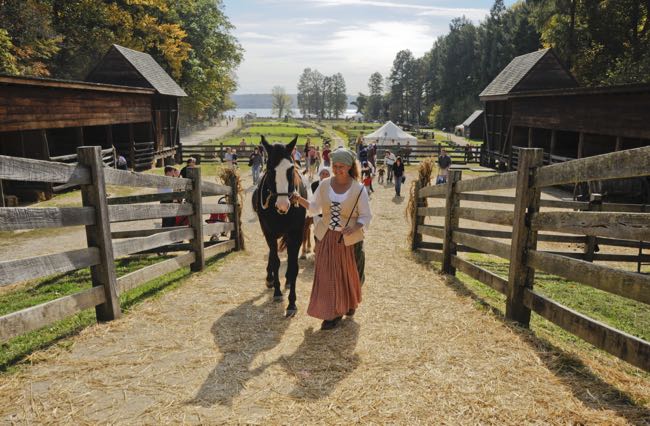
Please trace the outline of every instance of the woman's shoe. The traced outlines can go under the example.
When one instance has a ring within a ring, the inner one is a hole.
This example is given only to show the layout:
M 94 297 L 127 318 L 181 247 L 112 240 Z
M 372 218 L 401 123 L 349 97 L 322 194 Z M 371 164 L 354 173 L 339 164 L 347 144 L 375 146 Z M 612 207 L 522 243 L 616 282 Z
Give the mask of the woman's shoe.
M 355 309 L 350 309 L 346 314 L 347 317 L 351 317 L 354 316 L 355 312 Z
M 342 317 L 337 317 L 331 320 L 324 320 L 321 326 L 321 330 L 330 330 L 336 328 L 339 323 Z

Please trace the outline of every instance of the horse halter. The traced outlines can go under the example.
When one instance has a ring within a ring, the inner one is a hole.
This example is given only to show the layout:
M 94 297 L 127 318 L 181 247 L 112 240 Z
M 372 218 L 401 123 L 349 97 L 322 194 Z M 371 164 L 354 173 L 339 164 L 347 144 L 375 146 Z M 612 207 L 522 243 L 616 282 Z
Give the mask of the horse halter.
M 287 171 L 291 170 L 292 179 L 288 179 L 288 192 L 284 193 L 285 192 L 280 193 L 272 191 L 270 188 L 265 188 L 265 183 L 269 174 L 276 174 L 275 170 L 267 169 L 267 172 L 263 176 L 262 181 L 259 187 L 260 189 L 260 205 L 262 210 L 266 210 L 270 207 L 270 202 L 273 197 L 284 196 L 290 197 L 295 191 L 295 184 L 294 180 L 295 176 L 295 166 L 291 166 Z M 265 189 L 269 192 L 265 200 L 263 193 Z M 283 213 L 277 212 L 284 215 L 288 213 Z M 290 208 L 291 206 L 295 203 L 291 203 Z

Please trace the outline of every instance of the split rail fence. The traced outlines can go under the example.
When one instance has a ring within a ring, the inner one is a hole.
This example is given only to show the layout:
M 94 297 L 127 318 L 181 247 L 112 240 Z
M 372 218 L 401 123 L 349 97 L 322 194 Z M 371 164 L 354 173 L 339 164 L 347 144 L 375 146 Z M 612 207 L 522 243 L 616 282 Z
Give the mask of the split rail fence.
M 19 311 L 0 316 L 0 342 L 48 325 L 94 307 L 98 321 L 110 321 L 122 315 L 118 295 L 189 264 L 192 272 L 204 269 L 206 258 L 241 248 L 241 236 L 239 222 L 236 181 L 224 186 L 202 180 L 200 168 L 188 169 L 188 178 L 176 178 L 118 170 L 104 167 L 100 147 L 79 147 L 77 151 L 77 163 L 73 165 L 30 159 L 0 156 L 0 179 L 77 185 L 81 187 L 82 207 L 50 208 L 24 208 L 20 207 L 0 208 L 0 231 L 78 226 L 85 226 L 87 248 L 27 258 L 0 261 L 0 287 L 16 283 L 90 267 L 92 288 Z M 147 252 L 187 252 L 116 278 L 115 258 Z M 111 223 L 135 221 L 187 215 L 190 226 L 111 232 Z M 169 192 L 123 197 L 107 198 L 106 185 L 153 188 L 166 188 Z M 213 213 L 228 213 L 231 222 L 204 224 L 204 215 Z M 231 204 L 210 203 L 203 197 L 228 195 Z M 230 239 L 219 242 L 204 242 L 207 237 L 230 232 Z M 180 204 L 172 200 L 186 200 Z
M 650 172 L 650 146 L 551 165 L 543 167 L 543 150 L 523 148 L 519 154 L 519 167 L 517 171 L 461 181 L 462 171 L 452 170 L 447 184 L 420 188 L 417 181 L 418 207 L 413 218 L 413 233 L 412 248 L 428 259 L 442 263 L 442 273 L 454 275 L 458 270 L 506 295 L 506 317 L 528 327 L 532 311 L 599 348 L 637 367 L 650 371 L 650 343 L 583 315 L 535 291 L 535 271 L 541 271 L 646 304 L 650 304 L 650 276 L 593 262 L 647 262 L 650 258 L 642 250 L 650 247 L 650 213 L 643 213 L 644 206 L 601 203 L 596 197 L 590 202 L 584 202 L 541 199 L 541 188 L 588 181 L 645 176 Z M 508 280 L 459 256 L 460 252 L 480 252 L 509 260 Z M 543 251 L 536 246 L 540 241 L 556 243 L 580 243 L 585 245 L 584 253 Z M 639 255 L 596 253 L 595 244 L 639 248 Z M 465 207 L 463 201 L 511 205 L 511 210 Z M 515 197 L 481 193 L 479 192 L 515 188 Z M 428 207 L 427 198 L 444 198 L 445 207 Z M 488 224 L 478 227 L 459 227 L 460 219 Z M 425 224 L 425 218 L 437 217 L 444 225 Z M 511 227 L 511 231 L 490 229 L 491 225 Z M 423 236 L 434 237 L 442 242 L 423 242 Z

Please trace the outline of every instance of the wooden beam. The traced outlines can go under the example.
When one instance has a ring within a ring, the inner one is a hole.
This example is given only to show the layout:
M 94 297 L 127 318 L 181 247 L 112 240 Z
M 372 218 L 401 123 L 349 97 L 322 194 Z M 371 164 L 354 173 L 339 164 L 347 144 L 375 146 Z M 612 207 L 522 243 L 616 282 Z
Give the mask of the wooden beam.
M 437 251 L 428 249 L 421 248 L 417 248 L 419 249 L 416 249 L 416 253 L 420 255 L 424 259 L 429 261 L 433 261 L 437 262 L 442 263 L 443 259 L 443 255 L 442 252 Z
M 43 228 L 61 227 L 87 225 L 94 224 L 95 216 L 95 212 L 92 207 L 52 208 L 25 208 L 14 207 L 10 208 L 0 208 L 0 231 Z
M 510 251 L 510 245 L 492 240 L 487 238 L 462 232 L 456 231 L 453 234 L 453 239 L 455 243 L 465 245 L 480 251 L 481 252 L 498 256 L 505 259 L 509 259 Z
M 99 264 L 91 266 L 91 275 L 93 287 L 102 287 L 105 295 L 105 303 L 96 306 L 97 321 L 109 321 L 121 317 L 121 310 L 116 288 L 116 273 L 110 227 L 109 213 L 106 192 L 106 186 L 104 178 L 104 166 L 101 156 L 101 147 L 96 146 L 77 148 L 77 152 L 79 163 L 89 168 L 91 175 L 91 183 L 81 186 L 82 203 L 84 207 L 92 207 L 95 212 L 95 220 L 93 225 L 86 225 L 86 238 L 88 247 L 97 247 L 99 254 Z
M 534 270 L 526 264 L 527 251 L 536 249 L 537 241 L 537 232 L 528 226 L 530 216 L 539 210 L 539 202 L 541 194 L 539 188 L 531 187 L 532 180 L 537 171 L 543 164 L 543 150 L 539 148 L 533 149 L 520 149 L 519 156 L 514 211 L 513 230 L 509 257 L 510 261 L 506 306 L 506 318 L 513 320 L 527 327 L 530 321 L 530 310 L 523 303 L 524 289 L 533 287 L 534 279 Z
M 108 198 L 108 204 L 111 205 L 127 204 L 142 203 L 182 200 L 190 197 L 190 191 L 181 191 L 179 192 L 171 192 L 150 194 L 146 194 L 131 196 L 118 197 Z
M 22 259 L 5 261 L 0 262 L 0 286 L 3 286 L 28 280 L 76 270 L 98 264 L 100 260 L 98 248 L 85 248 L 71 251 L 41 256 Z
M 471 192 L 514 188 L 516 181 L 516 171 L 471 179 L 461 181 L 457 185 L 457 192 Z
M 577 152 L 577 159 L 579 159 L 583 158 L 584 154 L 584 140 L 585 136 L 584 132 L 580 132 L 579 135 L 578 147 Z
M 532 148 L 533 146 L 533 129 L 534 128 L 530 127 L 528 129 L 528 139 L 527 144 L 528 148 Z
M 192 182 L 191 206 L 194 212 L 189 217 L 189 222 L 193 232 L 193 238 L 190 243 L 192 248 L 192 251 L 195 255 L 195 260 L 191 265 L 191 270 L 195 272 L 203 270 L 205 266 L 205 256 L 203 240 L 204 239 L 203 228 L 203 210 L 201 186 L 201 169 L 196 167 L 187 169 L 187 176 Z
M 620 151 L 622 149 L 623 139 L 621 136 L 617 136 L 616 138 L 615 151 L 616 152 Z
M 437 217 L 443 216 L 444 218 L 446 211 L 446 207 L 418 207 L 416 213 L 417 216 L 420 217 L 430 216 Z
M 540 169 L 534 182 L 535 187 L 542 187 L 589 181 L 631 177 L 646 176 L 650 167 L 650 146 L 627 150 L 585 158 L 580 160 L 569 161 L 544 167 Z
M 234 213 L 234 204 L 202 204 L 202 214 L 217 214 L 230 213 Z
M 204 251 L 205 257 L 208 258 L 236 249 L 236 243 L 234 239 L 226 241 L 211 245 L 205 248 Z
M 530 290 L 525 289 L 524 302 L 527 307 L 543 317 L 571 333 L 621 359 L 646 371 L 650 371 L 650 343 L 601 323 Z
M 113 185 L 136 187 L 167 188 L 177 191 L 181 191 L 190 190 L 191 186 L 191 182 L 189 179 L 132 172 L 107 168 L 105 171 L 106 183 Z
M 446 188 L 447 183 L 442 185 L 433 185 L 422 188 L 419 192 L 418 196 L 423 198 L 426 197 L 444 197 L 447 191 Z
M 113 205 L 109 206 L 109 217 L 111 223 L 160 218 L 164 217 L 189 216 L 194 212 L 192 204 L 186 203 L 182 204 L 172 203 L 166 204 L 142 204 L 120 205 Z
M 418 225 L 417 228 L 417 232 L 423 235 L 426 235 L 434 237 L 441 239 L 444 239 L 445 233 L 443 228 L 434 227 L 429 225 Z
M 502 294 L 506 294 L 507 290 L 508 281 L 505 279 L 468 261 L 457 256 L 452 257 L 452 265 L 459 271 L 489 286 Z
M 203 196 L 224 195 L 230 195 L 232 191 L 231 186 L 222 185 L 207 181 L 203 180 L 201 183 L 201 188 Z
M 532 250 L 527 261 L 528 266 L 555 275 L 624 297 L 644 303 L 650 304 L 650 276 L 629 272 L 568 257 Z
M 644 213 L 593 212 L 574 212 L 565 211 L 561 212 L 549 212 L 537 213 L 532 216 L 531 225 L 533 229 L 538 230 L 556 231 L 565 233 L 608 237 L 641 241 L 650 241 L 650 214 Z
M 119 295 L 122 294 L 143 284 L 167 274 L 174 272 L 176 270 L 189 265 L 196 260 L 193 251 L 185 254 L 148 266 L 120 277 L 117 281 Z
M 81 165 L 69 165 L 47 161 L 5 156 L 0 155 L 0 179 L 36 182 L 46 182 L 72 184 L 86 184 L 90 182 L 90 174 L 89 169 Z
M 484 209 L 463 207 L 459 207 L 457 210 L 458 217 L 461 219 L 483 222 L 507 226 L 512 226 L 514 218 L 513 211 Z
M 217 223 L 203 224 L 203 236 L 208 237 L 217 234 L 235 231 L 235 223 L 231 222 L 221 222 Z
M 0 317 L 0 341 L 5 341 L 64 319 L 76 314 L 86 309 L 92 308 L 105 302 L 105 296 L 102 287 L 94 287 L 78 293 L 59 298 L 45 303 L 5 315 Z
M 462 171 L 450 170 L 446 187 L 447 190 L 445 206 L 445 235 L 443 241 L 443 250 L 442 271 L 447 274 L 455 275 L 455 269 L 451 263 L 451 259 L 456 253 L 456 243 L 453 238 L 454 230 L 458 228 L 459 224 L 459 219 L 456 211 L 460 205 L 460 201 L 458 197 L 457 185 L 460 183 L 462 176 Z
M 113 249 L 115 258 L 131 254 L 140 252 L 158 247 L 164 246 L 186 240 L 190 240 L 194 238 L 194 231 L 190 228 L 184 228 L 175 230 L 159 233 L 145 237 L 139 237 L 123 239 L 113 242 Z
M 131 238 L 144 237 L 166 232 L 182 229 L 189 229 L 185 226 L 179 226 L 178 227 L 174 227 L 156 228 L 135 230 L 119 231 L 113 231 L 111 234 L 113 240 L 118 239 Z
M 549 164 L 553 164 L 553 155 L 555 154 L 555 150 L 557 141 L 557 132 L 554 128 L 551 132 L 550 150 L 549 153 Z

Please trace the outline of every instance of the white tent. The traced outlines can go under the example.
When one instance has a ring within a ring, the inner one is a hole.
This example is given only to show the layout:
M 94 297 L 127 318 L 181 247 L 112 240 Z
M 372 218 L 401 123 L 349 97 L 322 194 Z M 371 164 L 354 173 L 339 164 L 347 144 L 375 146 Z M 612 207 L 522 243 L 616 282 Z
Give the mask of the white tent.
M 363 140 L 367 143 L 376 143 L 380 145 L 395 145 L 398 143 L 404 146 L 407 142 L 411 145 L 417 145 L 417 138 L 405 132 L 391 121 L 388 121 L 381 127 L 371 134 L 364 136 Z

